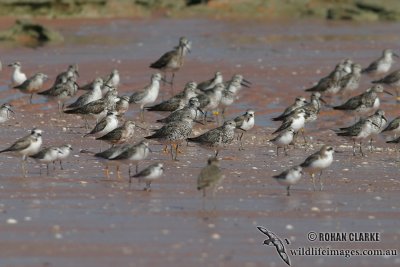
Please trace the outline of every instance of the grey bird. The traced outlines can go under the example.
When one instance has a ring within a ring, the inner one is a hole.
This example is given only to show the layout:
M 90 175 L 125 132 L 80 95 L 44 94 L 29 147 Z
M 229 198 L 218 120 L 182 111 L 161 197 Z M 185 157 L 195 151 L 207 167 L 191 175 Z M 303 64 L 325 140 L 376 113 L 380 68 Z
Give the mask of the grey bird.
M 198 89 L 204 91 L 214 88 L 217 84 L 222 83 L 223 83 L 223 77 L 221 72 L 217 71 L 214 76 L 214 77 L 206 81 L 205 81 L 198 83 L 197 88 Z
M 122 116 L 128 111 L 129 107 L 129 103 L 130 97 L 128 96 L 120 96 L 119 98 L 118 96 L 118 101 L 117 101 L 115 109 L 118 115 L 118 116 Z
M 59 161 L 60 167 L 61 170 L 65 169 L 64 168 L 62 164 L 62 161 L 70 156 L 70 155 L 73 149 L 71 144 L 66 144 L 59 147 L 58 147 L 61 151 L 62 152 L 61 154 L 59 153 L 57 157 L 56 161 Z
M 399 102 L 400 102 L 400 70 L 397 70 L 389 74 L 380 80 L 372 81 L 372 83 L 378 84 L 382 84 L 387 85 L 391 87 L 395 90 L 396 94 L 396 101 Z
M 290 190 L 291 186 L 297 184 L 300 179 L 301 179 L 303 172 L 302 167 L 300 166 L 296 166 L 291 168 L 290 168 L 277 175 L 274 175 L 273 178 L 275 178 L 279 184 L 286 186 L 287 194 L 287 196 L 290 196 Z
M 12 87 L 21 91 L 21 92 L 26 94 L 30 94 L 30 103 L 32 103 L 33 94 L 36 93 L 41 90 L 44 83 L 44 81 L 49 77 L 45 74 L 41 73 L 37 73 L 31 77 L 23 82 L 23 83 L 17 86 Z
M 9 120 L 11 117 L 11 113 L 15 113 L 14 112 L 12 109 L 12 108 L 11 104 L 7 103 L 5 103 L 0 106 L 0 124 L 5 122 Z
M 231 144 L 234 139 L 234 135 L 235 135 L 234 131 L 236 127 L 236 122 L 233 120 L 227 120 L 223 125 L 216 128 L 210 130 L 196 137 L 186 139 L 190 142 L 196 143 L 203 147 L 213 149 L 215 153 L 215 157 L 217 157 L 219 153 L 220 148 L 227 145 Z
M 100 78 L 96 78 L 93 83 L 90 91 L 82 95 L 74 102 L 66 107 L 68 109 L 75 109 L 83 106 L 91 102 L 98 100 L 102 98 L 102 95 L 101 88 L 103 84 L 103 80 Z
M 381 131 L 384 132 L 390 132 L 388 131 L 395 133 L 395 139 L 398 132 L 399 134 L 400 132 L 400 116 L 398 116 L 390 122 L 384 130 Z
M 366 119 L 371 121 L 372 125 L 371 126 L 371 132 L 370 136 L 371 136 L 369 143 L 370 151 L 374 150 L 373 149 L 373 138 L 379 134 L 384 130 L 388 120 L 387 119 L 385 116 L 385 112 L 382 110 L 378 109 L 374 114 L 366 118 Z
M 212 196 L 214 196 L 218 185 L 225 177 L 219 166 L 219 159 L 215 157 L 210 157 L 207 161 L 207 166 L 204 167 L 200 172 L 197 179 L 197 190 L 202 190 L 202 193 L 203 197 L 206 197 L 206 190 L 209 186 L 212 190 Z
M 125 121 L 125 123 L 121 126 L 109 132 L 103 136 L 96 138 L 96 140 L 101 140 L 106 142 L 112 145 L 118 144 L 122 144 L 126 142 L 132 138 L 133 136 L 135 127 L 137 127 L 135 123 L 132 121 Z
M 303 97 L 296 97 L 295 102 L 286 108 L 283 113 L 282 113 L 278 116 L 274 118 L 271 119 L 274 121 L 280 121 L 284 120 L 287 116 L 291 115 L 293 111 L 307 104 L 307 102 L 305 98 Z
M 21 71 L 21 69 L 22 67 L 20 62 L 18 61 L 13 63 L 8 65 L 8 66 L 13 68 L 14 70 L 11 77 L 11 83 L 13 86 L 17 86 L 20 85 L 27 80 L 27 78 L 26 74 Z
M 41 164 L 46 164 L 47 174 L 48 176 L 49 174 L 49 164 L 54 162 L 58 159 L 58 155 L 64 153 L 57 147 L 50 147 L 40 150 L 38 153 L 28 156 L 33 159 L 37 162 Z M 40 169 L 40 174 L 41 172 L 41 167 Z
M 124 144 L 122 145 L 116 145 L 104 151 L 94 154 L 95 157 L 100 160 L 100 161 L 104 166 L 105 164 L 105 168 L 104 170 L 106 178 L 108 179 L 110 178 L 109 173 L 109 169 L 110 165 L 115 165 L 117 173 L 117 178 L 119 179 L 121 178 L 119 169 L 120 162 L 118 161 L 112 161 L 110 160 L 122 153 L 132 145 L 128 144 Z
M 335 69 L 333 73 L 328 76 L 323 78 L 314 86 L 305 90 L 305 91 L 310 92 L 319 92 L 324 95 L 334 95 L 338 93 L 340 89 L 340 85 L 341 73 L 339 69 Z
M 340 89 L 339 93 L 346 95 L 350 94 L 354 91 L 358 89 L 360 83 L 361 77 L 361 70 L 362 68 L 360 64 L 352 64 L 351 71 L 352 72 L 348 74 L 342 78 L 341 78 L 339 83 Z
M 197 97 L 192 97 L 189 101 L 188 105 L 181 109 L 179 109 L 171 113 L 168 117 L 161 119 L 157 120 L 157 122 L 164 123 L 168 123 L 181 120 L 184 116 L 189 115 L 194 120 L 195 120 L 204 112 L 199 108 L 200 106 L 200 102 L 199 102 Z
M 139 182 L 145 182 L 147 186 L 143 189 L 146 191 L 150 191 L 151 189 L 151 183 L 155 180 L 162 176 L 164 169 L 164 167 L 162 163 L 155 163 L 148 166 L 144 169 L 138 173 L 130 177 L 130 181 L 129 181 L 131 184 L 131 177 L 135 178 L 139 179 Z
M 84 137 L 89 136 L 101 137 L 107 134 L 118 127 L 118 121 L 117 112 L 115 111 L 109 111 L 105 117 L 101 119 L 91 131 L 85 135 L 84 136 Z
M 67 70 L 58 74 L 54 82 L 54 86 L 58 84 L 63 82 L 63 81 L 67 80 L 72 77 L 74 81 L 77 81 L 77 79 L 79 76 L 78 69 L 78 65 L 76 64 L 72 64 L 74 65 L 69 65 Z
M 200 107 L 205 113 L 204 118 L 205 122 L 207 118 L 207 112 L 210 111 L 210 112 L 217 111 L 219 105 L 222 98 L 222 93 L 225 88 L 225 87 L 221 82 L 214 87 L 215 88 L 209 89 L 203 93 L 198 95 L 197 97 L 200 103 Z M 218 114 L 216 117 L 216 121 L 218 122 Z
M 248 109 L 243 115 L 237 116 L 234 120 L 236 124 L 236 129 L 240 131 L 239 140 L 240 145 L 239 146 L 239 150 L 244 150 L 242 140 L 244 133 L 248 131 L 254 127 L 255 121 L 255 111 L 251 109 Z
M 362 74 L 363 73 L 375 76 L 387 73 L 390 69 L 394 61 L 393 57 L 400 57 L 390 49 L 386 49 L 382 51 L 382 56 L 376 60 L 372 62 L 369 66 L 362 70 Z

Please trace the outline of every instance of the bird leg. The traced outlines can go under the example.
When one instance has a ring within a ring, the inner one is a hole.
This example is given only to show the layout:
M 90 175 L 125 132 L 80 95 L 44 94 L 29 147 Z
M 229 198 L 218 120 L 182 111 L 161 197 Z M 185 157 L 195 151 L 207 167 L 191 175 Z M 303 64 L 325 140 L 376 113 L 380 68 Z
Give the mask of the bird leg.
M 362 157 L 364 157 L 364 154 L 362 150 L 362 141 L 360 141 L 360 152 Z
M 107 164 L 104 170 L 105 175 L 108 180 L 110 178 L 109 173 L 109 168 Z
M 33 94 L 34 93 L 31 93 L 30 98 L 30 99 L 29 103 L 32 104 Z
M 372 137 L 369 141 L 369 151 L 372 152 L 373 152 L 374 148 L 373 147 L 373 139 Z
M 47 172 L 47 177 L 49 174 L 49 164 L 47 162 L 46 166 Z
M 313 184 L 313 188 L 315 192 L 316 191 L 315 176 L 315 174 L 313 173 L 311 175 Z
M 60 165 L 60 169 L 63 170 L 64 170 L 62 163 L 62 160 L 59 160 Z
M 290 185 L 288 185 L 286 189 L 287 191 L 287 196 L 290 196 Z
M 239 150 L 244 150 L 242 140 L 244 133 L 243 131 L 240 135 L 239 140 Z
M 177 161 L 177 156 L 179 152 L 178 147 L 179 149 L 179 144 L 175 144 L 175 156 L 174 160 Z
M 117 177 L 118 179 L 122 179 L 121 175 L 120 174 L 120 167 L 118 164 L 116 167 Z
M 323 184 L 321 176 L 322 175 L 322 171 L 321 169 L 319 176 L 320 190 L 321 192 L 323 189 Z
M 142 124 L 144 121 L 144 106 L 141 110 L 140 116 Z
M 356 142 L 357 141 L 353 140 L 353 156 L 356 156 Z

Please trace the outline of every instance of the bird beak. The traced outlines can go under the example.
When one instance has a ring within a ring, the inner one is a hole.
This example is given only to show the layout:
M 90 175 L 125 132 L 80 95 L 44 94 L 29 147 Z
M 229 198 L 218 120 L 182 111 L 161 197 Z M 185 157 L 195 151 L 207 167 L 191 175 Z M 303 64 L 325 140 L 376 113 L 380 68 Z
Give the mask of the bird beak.
M 10 108 L 7 109 L 12 113 L 15 114 L 15 112 Z
M 239 84 L 241 84 L 241 85 L 247 88 L 251 87 L 250 86 L 249 84 L 243 82 Z
M 74 82 L 74 85 L 78 88 L 79 88 L 79 84 L 78 86 L 77 82 Z
M 243 82 L 248 84 L 249 85 L 253 84 L 249 81 L 243 78 L 242 80 Z
M 394 95 L 388 91 L 384 90 L 383 92 L 392 96 Z
M 203 111 L 199 108 L 196 109 L 199 111 L 204 115 L 205 114 L 204 111 Z
M 8 64 L 8 67 L 13 67 L 15 65 L 13 64 Z
M 400 56 L 398 54 L 394 53 L 393 52 L 393 56 L 397 57 L 398 59 Z
M 206 125 L 202 122 L 197 120 L 193 120 L 193 121 L 202 125 Z
M 187 45 L 185 45 L 185 48 L 189 51 L 187 52 L 191 53 L 190 47 Z
M 321 102 L 327 105 L 328 104 L 324 99 L 320 97 L 321 98 L 319 98 Z
M 148 130 L 144 128 L 143 127 L 139 126 L 138 126 L 136 123 L 135 126 L 136 127 L 143 130 Z
M 76 73 L 77 77 L 80 77 L 79 73 L 77 72 L 79 71 L 75 71 L 75 75 Z

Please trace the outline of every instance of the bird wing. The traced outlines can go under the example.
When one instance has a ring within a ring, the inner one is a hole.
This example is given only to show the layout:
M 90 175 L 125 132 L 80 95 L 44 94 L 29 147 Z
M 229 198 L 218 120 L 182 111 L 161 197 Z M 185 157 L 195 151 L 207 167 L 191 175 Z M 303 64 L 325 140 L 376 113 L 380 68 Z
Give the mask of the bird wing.
M 381 132 L 389 131 L 393 130 L 399 127 L 400 123 L 400 117 L 398 117 L 396 118 L 389 123 L 389 125 Z
M 307 158 L 306 159 L 300 166 L 306 168 L 310 166 L 312 162 L 313 162 L 319 158 L 319 151 L 311 155 Z
M 377 61 L 372 62 L 367 68 L 363 69 L 361 73 L 367 73 L 372 72 L 378 69 L 379 60 L 375 60 Z
M 400 71 L 394 71 L 383 78 L 379 80 L 375 81 L 372 82 L 375 83 L 382 83 L 389 84 L 394 83 L 398 81 L 400 77 Z
M 23 138 L 19 140 L 18 140 L 8 148 L 0 152 L 13 151 L 18 151 L 23 150 L 27 148 L 28 148 L 31 143 L 31 139 L 29 137 L 31 136 L 26 136 L 28 137 Z
M 118 128 L 114 130 L 101 137 L 95 139 L 98 140 L 116 140 L 121 138 L 122 136 L 122 132 L 123 134 L 122 128 Z
M 196 137 L 190 138 L 188 138 L 189 141 L 203 143 L 216 143 L 220 141 L 220 134 L 221 132 L 219 128 L 217 128 L 206 132 Z
M 353 97 L 348 100 L 343 104 L 338 106 L 333 107 L 334 109 L 341 110 L 350 110 L 355 108 L 359 106 L 362 102 L 363 97 L 356 96 L 354 97 Z
M 277 133 L 286 129 L 290 127 L 292 123 L 293 119 L 291 118 L 287 118 L 289 119 L 284 120 L 279 128 L 275 131 L 272 133 Z
M 145 169 L 134 175 L 133 177 L 145 177 L 150 175 L 151 173 L 151 169 L 149 168 L 145 168 Z
M 100 122 L 96 124 L 96 125 L 89 134 L 94 134 L 99 132 L 103 130 L 104 130 L 108 123 L 107 118 L 108 117 L 104 117 Z
M 172 51 L 167 52 L 164 54 L 156 61 L 150 65 L 151 68 L 160 69 L 165 67 L 170 61 L 175 54 L 176 52 L 176 50 L 172 50 Z
M 136 102 L 140 101 L 146 96 L 147 92 L 147 91 L 143 90 L 145 91 L 141 91 L 135 92 L 130 96 L 130 98 L 129 102 L 132 103 L 138 103 Z

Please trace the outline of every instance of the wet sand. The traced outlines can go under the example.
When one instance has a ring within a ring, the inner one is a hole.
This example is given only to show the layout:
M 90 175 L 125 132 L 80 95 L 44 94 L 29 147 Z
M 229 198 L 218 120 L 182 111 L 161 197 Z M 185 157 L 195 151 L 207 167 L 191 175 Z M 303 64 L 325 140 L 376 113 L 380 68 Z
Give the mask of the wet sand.
M 1 154 L 0 215 L 0 266 L 285 266 L 273 247 L 261 245 L 265 237 L 255 227 L 261 225 L 291 242 L 286 248 L 310 247 L 395 249 L 399 247 L 399 168 L 398 155 L 392 146 L 386 145 L 384 137 L 377 137 L 375 153 L 366 152 L 366 157 L 352 156 L 351 143 L 334 135 L 332 129 L 351 124 L 354 119 L 327 108 L 322 111 L 318 120 L 306 128 L 307 136 L 314 144 L 289 150 L 289 157 L 275 156 L 275 147 L 267 141 L 278 124 L 270 121 L 298 96 L 307 96 L 303 90 L 331 71 L 334 65 L 346 56 L 364 65 L 378 57 L 384 48 L 399 50 L 398 24 L 354 24 L 314 21 L 265 23 L 246 21 L 175 20 L 155 19 L 151 20 L 67 20 L 43 21 L 63 33 L 65 44 L 45 46 L 37 49 L 19 48 L 9 44 L 0 44 L 0 58 L 4 64 L 19 60 L 28 76 L 39 70 L 49 75 L 48 88 L 57 74 L 72 63 L 78 63 L 81 76 L 78 82 L 83 84 L 116 68 L 121 72 L 120 94 L 129 94 L 145 85 L 153 71 L 147 66 L 175 44 L 183 34 L 193 41 L 192 52 L 176 77 L 176 88 L 181 89 L 188 80 L 199 81 L 210 78 L 216 70 L 221 70 L 226 80 L 236 73 L 241 73 L 254 84 L 250 89 L 243 89 L 237 102 L 227 110 L 227 117 L 234 117 L 249 108 L 255 109 L 257 126 L 245 136 L 245 151 L 239 151 L 237 142 L 221 152 L 223 170 L 226 176 L 214 200 L 208 199 L 204 203 L 195 185 L 197 176 L 211 152 L 195 146 L 184 147 L 178 162 L 171 161 L 168 155 L 161 153 L 162 147 L 154 143 L 150 146 L 154 151 L 148 160 L 140 163 L 140 169 L 152 162 L 163 161 L 166 167 L 163 177 L 152 185 L 153 190 L 145 193 L 137 183 L 128 186 L 127 166 L 122 167 L 123 179 L 106 180 L 102 171 L 102 165 L 90 155 L 79 153 L 81 149 L 98 152 L 100 142 L 84 137 L 83 121 L 74 116 L 57 116 L 57 104 L 35 95 L 33 105 L 27 105 L 28 96 L 8 88 L 11 71 L 4 66 L 0 76 L 0 98 L 14 104 L 16 116 L 1 127 L 1 148 L 5 148 L 36 125 L 44 130 L 44 146 L 72 143 L 75 153 L 64 164 L 65 170 L 51 170 L 50 176 L 40 175 L 39 166 L 30 161 L 28 178 L 21 178 L 19 159 L 5 154 Z M 285 189 L 270 177 L 304 160 L 306 156 L 319 149 L 322 144 L 330 144 L 339 150 L 331 167 L 324 172 L 325 191 L 314 193 L 310 179 L 306 174 L 289 197 L 285 196 Z M 291 256 L 292 266 L 393 266 L 400 263 L 399 257 L 370 256 L 345 258 L 338 256 Z M 310 232 L 381 232 L 381 242 L 338 243 L 334 242 L 309 242 L 306 235 Z M 399 108 L 392 97 L 382 96 L 382 107 L 390 120 L 398 115 Z M 153 121 L 166 115 L 147 112 L 144 126 L 149 129 L 161 127 Z M 139 116 L 138 107 L 131 106 L 126 118 L 137 120 Z M 368 88 L 371 79 L 364 76 L 358 92 Z M 133 143 L 151 132 L 138 130 Z M 195 126 L 196 134 L 216 125 Z M 13 20 L 1 19 L 0 28 L 6 28 Z M 167 87 L 161 91 L 167 97 L 171 90 Z M 393 68 L 400 68 L 398 61 Z M 103 150 L 109 146 L 103 142 Z

